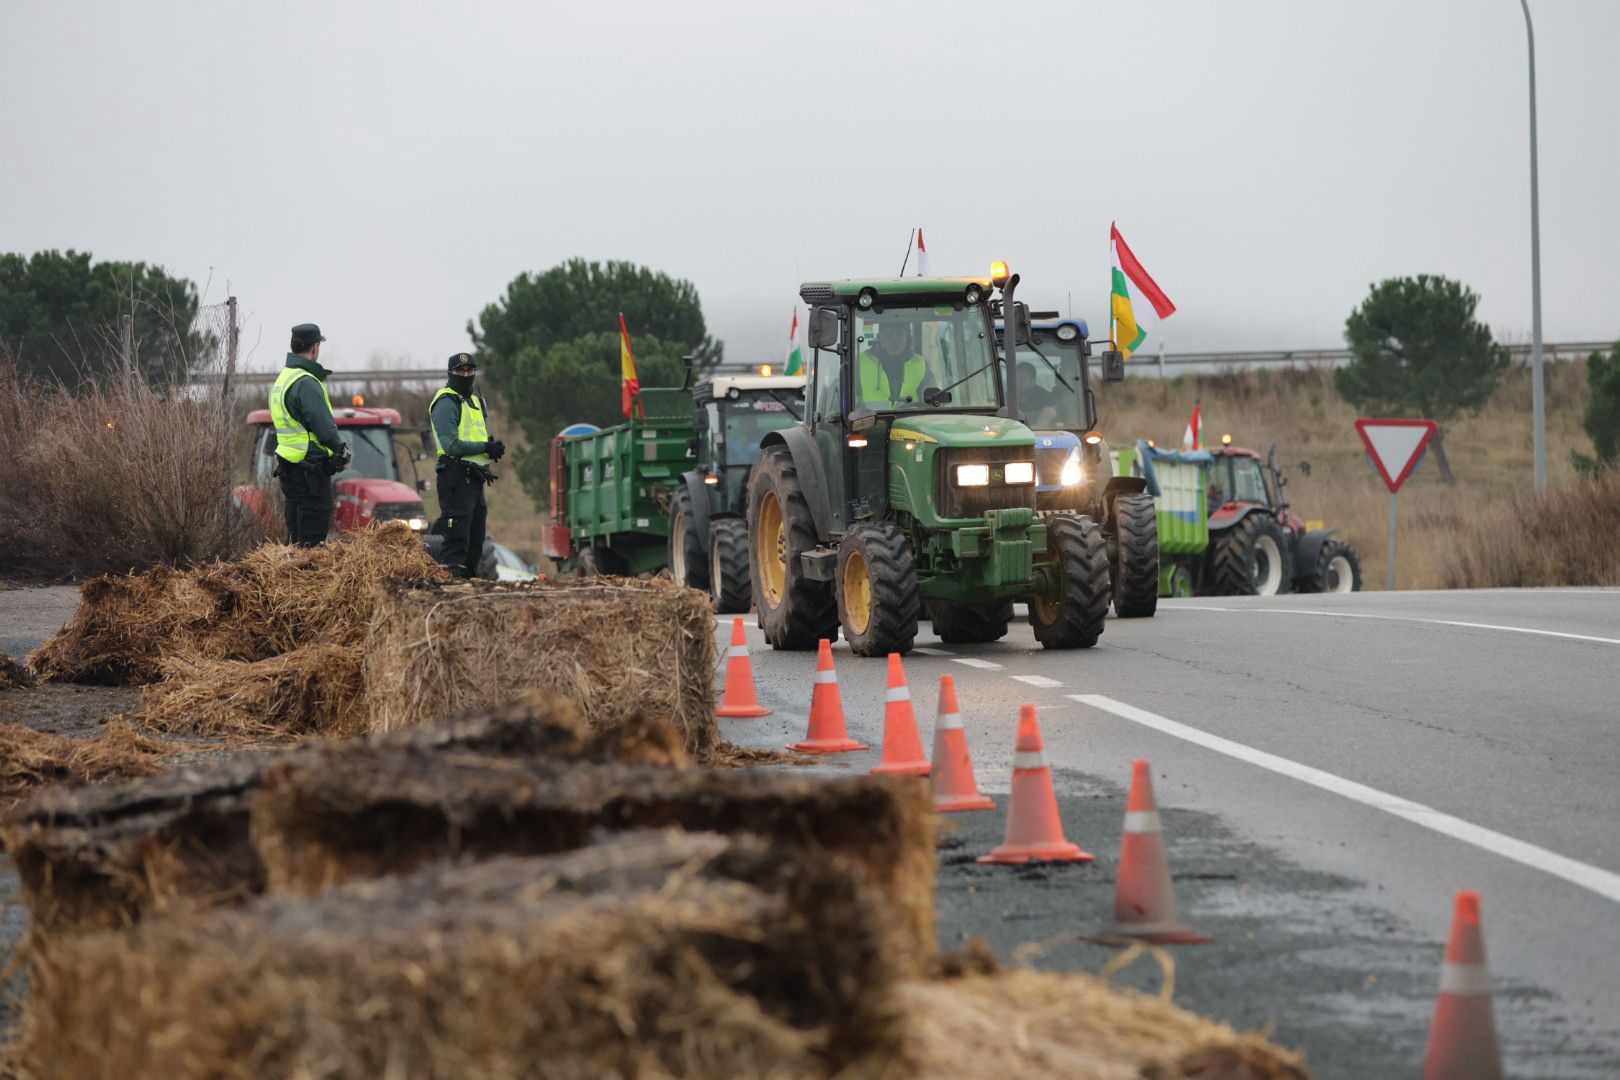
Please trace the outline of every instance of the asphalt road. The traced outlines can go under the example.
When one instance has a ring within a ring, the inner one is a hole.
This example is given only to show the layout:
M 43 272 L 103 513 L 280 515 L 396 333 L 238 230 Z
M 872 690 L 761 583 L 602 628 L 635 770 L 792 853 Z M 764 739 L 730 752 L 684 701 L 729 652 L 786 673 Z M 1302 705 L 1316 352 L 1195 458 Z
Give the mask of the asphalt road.
M 1020 941 L 1048 941 L 1041 964 L 1098 969 L 1108 953 L 1061 940 L 1106 924 L 1131 759 L 1151 760 L 1184 918 L 1217 937 L 1215 945 L 1174 948 L 1177 1000 L 1244 1026 L 1274 1025 L 1279 1041 L 1303 1048 L 1320 1076 L 1417 1075 L 1456 889 L 1478 888 L 1507 1067 L 1512 1076 L 1620 1076 L 1620 590 L 1509 590 L 1165 601 L 1153 620 L 1112 620 L 1094 650 L 1043 651 L 1021 619 L 1002 643 L 945 647 L 924 628 L 906 665 L 926 745 L 931 743 L 934 690 L 939 675 L 954 674 L 981 788 L 1005 804 L 1019 703 L 1037 704 L 1070 838 L 1100 856 L 1094 865 L 1017 871 L 974 865 L 971 858 L 999 842 L 1004 811 L 957 815 L 940 878 L 941 938 L 947 947 L 973 933 L 990 938 L 1005 958 Z M 726 736 L 742 745 L 777 746 L 803 735 L 815 654 L 773 653 L 747 617 L 746 623 L 761 701 L 775 712 L 757 721 L 722 721 Z M 881 739 L 885 664 L 855 657 L 840 645 L 834 652 L 851 733 L 875 750 L 826 759 L 828 769 L 869 769 Z M 1126 979 L 1156 986 L 1156 972 L 1138 972 Z

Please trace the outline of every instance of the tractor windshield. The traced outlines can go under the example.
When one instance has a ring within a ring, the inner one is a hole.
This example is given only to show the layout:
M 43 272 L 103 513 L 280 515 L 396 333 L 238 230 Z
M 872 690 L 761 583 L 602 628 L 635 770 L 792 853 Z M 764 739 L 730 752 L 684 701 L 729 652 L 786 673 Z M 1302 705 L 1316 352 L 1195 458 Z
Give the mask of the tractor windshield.
M 751 466 L 759 455 L 761 442 L 765 435 L 798 422 L 799 417 L 794 410 L 802 413 L 801 391 L 795 389 L 778 393 L 746 393 L 737 398 L 725 400 L 720 406 L 724 413 L 725 463 L 731 466 Z
M 1034 344 L 1018 346 L 1016 354 L 1018 369 L 1018 406 L 1027 418 L 1030 426 L 1036 430 L 1084 432 L 1091 426 L 1086 415 L 1085 387 L 1079 341 L 1061 343 L 1048 334 Z
M 1259 461 L 1254 458 L 1242 455 L 1234 455 L 1232 459 L 1233 491 L 1231 499 L 1237 502 L 1250 502 L 1269 507 L 1270 501 Z
M 383 427 L 366 427 L 350 426 L 341 429 L 341 433 L 348 441 L 353 456 L 350 467 L 337 475 L 338 479 L 358 478 L 400 480 L 389 428 Z
M 855 407 L 886 411 L 915 411 L 940 408 L 995 409 L 1001 404 L 988 323 L 980 308 L 957 309 L 949 305 L 914 308 L 889 308 L 882 312 L 855 311 Z

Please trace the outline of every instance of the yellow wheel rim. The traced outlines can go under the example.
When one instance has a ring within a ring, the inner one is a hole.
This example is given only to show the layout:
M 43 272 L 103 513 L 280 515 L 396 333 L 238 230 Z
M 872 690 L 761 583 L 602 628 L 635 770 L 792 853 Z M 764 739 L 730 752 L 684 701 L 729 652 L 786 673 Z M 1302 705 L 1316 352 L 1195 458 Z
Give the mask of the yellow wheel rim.
M 760 505 L 756 555 L 766 602 L 772 608 L 779 606 L 784 596 L 787 571 L 787 541 L 785 523 L 781 507 L 774 492 L 766 492 Z
M 846 614 L 852 631 L 857 634 L 864 634 L 870 625 L 872 608 L 872 592 L 866 562 L 859 552 L 851 552 L 845 563 L 842 583 Z
M 1050 625 L 1058 619 L 1060 608 L 1060 602 L 1048 600 L 1041 598 L 1036 598 L 1031 601 L 1031 606 L 1039 621 L 1044 625 Z

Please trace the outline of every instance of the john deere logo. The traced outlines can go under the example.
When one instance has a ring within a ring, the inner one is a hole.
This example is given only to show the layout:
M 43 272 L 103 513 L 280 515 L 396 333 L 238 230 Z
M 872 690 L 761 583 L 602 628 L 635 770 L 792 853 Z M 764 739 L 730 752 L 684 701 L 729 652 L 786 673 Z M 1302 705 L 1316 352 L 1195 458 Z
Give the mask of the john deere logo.
M 1003 471 L 998 468 L 992 470 L 992 478 L 997 481 L 1001 481 L 1003 477 Z

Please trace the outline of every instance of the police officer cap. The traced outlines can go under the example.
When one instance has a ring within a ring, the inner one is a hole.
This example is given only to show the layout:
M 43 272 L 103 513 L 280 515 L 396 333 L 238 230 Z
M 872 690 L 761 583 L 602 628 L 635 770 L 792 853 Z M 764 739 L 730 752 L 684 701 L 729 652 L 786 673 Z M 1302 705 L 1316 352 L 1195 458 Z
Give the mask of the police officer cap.
M 307 347 L 319 342 L 323 342 L 327 340 L 322 334 L 318 324 L 306 323 L 294 326 L 291 330 L 291 337 L 294 345 L 300 347 Z
M 457 367 L 466 366 L 477 368 L 478 366 L 476 359 L 470 354 L 465 352 L 460 352 L 449 357 L 447 365 L 447 370 L 454 371 Z

